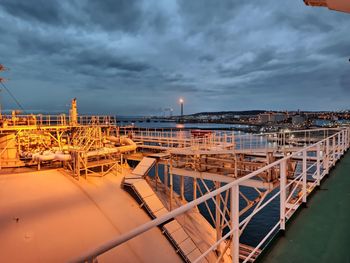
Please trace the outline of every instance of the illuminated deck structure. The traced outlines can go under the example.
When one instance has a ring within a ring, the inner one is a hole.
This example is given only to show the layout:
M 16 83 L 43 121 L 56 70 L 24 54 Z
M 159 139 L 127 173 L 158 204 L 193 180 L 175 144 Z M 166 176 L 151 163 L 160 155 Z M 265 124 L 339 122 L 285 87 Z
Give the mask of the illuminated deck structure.
M 121 186 L 132 195 L 151 220 L 137 226 L 127 227 L 114 237 L 105 236 L 105 242 L 100 238 L 101 247 L 90 242 L 90 246 L 76 254 L 71 253 L 69 257 L 74 262 L 93 261 L 97 259 L 113 261 L 113 257 L 103 254 L 118 256 L 122 248 L 135 238 L 145 243 L 151 237 L 145 232 L 151 229 L 154 237 L 160 242 L 161 237 L 156 230 L 160 229 L 164 237 L 178 254 L 173 260 L 177 261 L 179 256 L 186 262 L 253 262 L 278 231 L 284 231 L 286 222 L 300 206 L 306 203 L 308 195 L 316 189 L 324 178 L 349 147 L 349 128 L 304 130 L 265 134 L 236 134 L 231 132 L 203 131 L 176 131 L 121 129 L 115 126 L 115 121 L 112 117 L 78 116 L 76 108 L 76 101 L 73 100 L 69 116 L 17 115 L 2 117 L 2 126 L 0 130 L 1 168 L 32 167 L 43 172 L 58 169 L 73 178 L 82 190 L 93 179 L 97 185 L 114 182 L 112 188 Z M 263 211 L 268 213 L 271 205 L 277 203 L 280 213 L 279 219 L 275 221 L 257 244 L 253 246 L 240 242 L 240 237 L 255 217 Z M 100 195 L 105 195 L 102 189 L 88 193 L 89 197 L 96 204 L 101 202 Z M 117 217 L 120 225 L 125 224 L 124 206 L 129 204 L 120 205 Z M 141 161 L 133 171 L 128 168 L 125 160 L 136 160 Z M 151 260 L 164 260 L 161 253 L 154 258 L 151 253 L 146 256 Z M 116 190 L 114 197 L 110 196 L 110 202 L 120 195 L 125 196 Z M 203 217 L 198 207 L 207 214 L 208 221 Z M 110 204 L 103 214 L 110 213 Z M 190 199 L 184 195 L 188 192 L 192 193 Z M 154 176 L 149 172 L 154 169 Z M 176 184 L 179 190 L 175 192 Z M 248 195 L 246 189 L 250 189 Z
M 11 115 L 0 115 L 0 168 L 20 167 L 37 165 L 39 170 L 43 166 L 51 167 L 56 166 L 62 166 L 70 170 L 74 177 L 78 178 L 82 175 L 86 175 L 98 171 L 104 174 L 115 168 L 120 161 L 122 154 L 126 152 L 132 152 L 136 150 L 136 146 L 131 140 L 126 137 L 120 137 L 115 118 L 110 116 L 78 116 L 76 102 L 73 98 L 70 113 L 67 117 L 65 114 L 57 115 L 45 115 L 41 114 L 35 115 L 20 115 L 14 110 Z
M 281 133 L 239 136 L 226 133 L 193 134 L 184 132 L 140 131 L 132 130 L 122 136 L 112 117 L 78 116 L 75 99 L 68 118 L 64 115 L 20 115 L 14 111 L 11 116 L 0 115 L 0 168 L 37 167 L 40 172 L 19 174 L 3 173 L 0 178 L 2 198 L 0 202 L 1 256 L 5 261 L 60 262 L 70 258 L 72 262 L 118 261 L 179 262 L 181 258 L 187 262 L 251 262 L 255 260 L 271 238 L 279 231 L 285 231 L 286 223 L 301 205 L 306 204 L 309 194 L 319 187 L 324 177 L 349 148 L 349 128 L 296 131 L 286 131 Z M 241 243 L 240 238 L 252 220 L 274 202 L 278 203 L 279 217 L 256 246 L 252 247 Z M 338 0 L 304 0 L 307 5 L 324 7 L 350 13 L 349 2 Z M 143 160 L 150 157 L 155 168 L 155 177 L 149 177 L 150 164 L 140 174 L 141 166 L 130 172 L 124 160 Z M 152 219 L 148 223 L 142 210 L 128 206 L 133 202 L 126 193 L 116 187 L 121 185 L 129 186 Z M 199 204 L 205 206 L 214 227 L 209 226 L 198 211 Z M 40 209 L 29 202 L 27 194 L 36 196 L 35 203 L 41 204 Z M 185 191 L 190 186 L 192 191 L 192 200 L 185 200 Z M 173 248 L 159 235 L 158 227 L 171 242 Z M 34 225 L 37 229 L 36 233 L 42 237 L 35 239 L 35 233 L 25 229 Z M 175 178 L 179 181 L 180 189 L 178 193 L 174 191 Z M 249 196 L 243 191 L 246 186 L 256 193 Z M 164 179 L 158 175 L 160 164 L 164 169 Z M 24 215 L 24 225 L 21 217 L 17 217 L 14 213 Z M 73 184 L 67 183 L 65 179 L 72 179 Z M 209 207 L 212 203 L 214 211 Z M 65 177 L 61 173 L 70 175 Z M 54 218 L 47 210 L 54 214 Z
M 115 118 L 107 116 L 78 116 L 76 99 L 73 98 L 69 115 L 20 115 L 15 111 L 10 115 L 0 115 L 0 164 L 1 172 L 0 183 L 10 190 L 2 192 L 3 198 L 0 207 L 5 212 L 0 219 L 0 228 L 11 242 L 2 244 L 10 252 L 17 246 L 23 246 L 16 238 L 16 228 L 7 228 L 10 215 L 17 225 L 20 219 L 16 214 L 31 218 L 30 226 L 41 224 L 37 232 L 45 236 L 43 229 L 50 225 L 54 229 L 65 229 L 66 219 L 60 212 L 61 202 L 50 208 L 58 218 L 43 224 L 39 217 L 47 212 L 43 209 L 34 213 L 6 200 L 16 200 L 26 204 L 27 196 L 36 195 L 36 190 L 44 196 L 35 202 L 47 199 L 61 200 L 64 191 L 72 192 L 63 204 L 83 202 L 78 216 L 68 216 L 76 223 L 88 216 L 98 218 L 96 222 L 103 225 L 107 221 L 119 230 L 115 232 L 104 230 L 94 244 L 94 237 L 97 233 L 89 222 L 84 226 L 88 229 L 88 246 L 66 253 L 60 260 L 76 262 L 91 261 L 98 259 L 109 262 L 114 261 L 115 257 L 126 260 L 127 256 L 122 248 L 131 244 L 139 244 L 129 252 L 138 254 L 147 253 L 147 261 L 164 261 L 167 255 L 161 252 L 153 254 L 143 250 L 139 246 L 148 242 L 151 237 L 155 239 L 154 246 L 161 246 L 173 256 L 171 260 L 177 262 L 182 259 L 187 262 L 254 262 L 278 231 L 284 231 L 286 223 L 301 205 L 306 204 L 308 195 L 316 189 L 324 178 L 349 147 L 349 128 L 304 130 L 262 134 L 238 134 L 226 132 L 194 130 L 190 131 L 178 130 L 174 131 L 127 129 L 117 128 Z M 279 216 L 256 245 L 242 243 L 240 237 L 260 212 L 269 213 L 272 205 L 279 207 Z M 83 234 L 78 226 L 70 235 L 56 235 L 58 240 L 80 238 L 72 233 Z M 38 172 L 30 174 L 20 174 L 7 171 L 24 167 Z M 68 176 L 73 184 L 83 191 L 83 198 L 80 191 L 75 193 L 71 186 L 60 176 Z M 128 216 L 131 212 L 143 219 L 137 224 L 130 224 Z M 133 171 L 128 167 L 126 160 L 141 161 Z M 52 251 L 43 257 L 50 261 L 55 255 Z M 49 178 L 63 191 L 51 191 L 54 186 Z M 147 223 L 139 212 L 151 218 Z M 11 254 L 3 252 L 7 260 L 11 260 Z M 119 197 L 129 201 L 120 204 Z M 37 207 L 27 204 L 34 212 Z M 20 185 L 29 185 L 24 191 Z M 91 205 L 96 206 L 97 210 L 91 209 Z M 46 242 L 39 238 L 38 243 Z M 37 181 L 36 186 L 29 186 Z M 40 192 L 40 185 L 45 186 Z M 133 237 L 140 241 L 135 243 Z
M 215 234 L 215 240 L 204 249 L 200 248 L 200 255 L 194 259 L 183 258 L 189 262 L 251 262 L 255 260 L 271 238 L 280 231 L 284 231 L 286 223 L 300 206 L 306 204 L 308 195 L 320 186 L 322 180 L 341 157 L 349 147 L 349 127 L 338 129 L 322 129 L 299 131 L 288 131 L 272 134 L 245 135 L 217 132 L 194 136 L 191 132 L 179 131 L 133 130 L 127 132 L 138 145 L 139 152 L 125 157 L 131 159 L 154 158 L 157 165 L 164 165 L 164 178 L 160 178 L 157 171 L 154 177 L 149 177 L 145 174 L 138 177 L 137 180 L 144 179 L 152 186 L 160 201 L 163 197 L 163 205 L 168 211 L 158 216 L 153 216 L 153 220 L 109 241 L 82 255 L 72 262 L 79 262 L 93 260 L 103 253 L 121 245 L 155 227 L 163 227 L 167 222 L 181 218 L 188 218 L 196 210 L 198 205 L 203 205 L 207 208 Z M 256 246 L 252 247 L 240 243 L 240 237 L 252 220 L 263 211 L 269 211 L 268 206 L 277 202 L 280 216 Z M 188 192 L 188 186 L 192 192 L 192 200 L 186 200 L 184 192 Z M 248 188 L 255 191 L 255 195 L 247 195 L 243 188 Z M 179 182 L 179 192 L 174 191 L 174 181 Z M 141 201 L 146 206 L 150 206 L 146 201 Z M 210 204 L 215 206 L 210 210 Z

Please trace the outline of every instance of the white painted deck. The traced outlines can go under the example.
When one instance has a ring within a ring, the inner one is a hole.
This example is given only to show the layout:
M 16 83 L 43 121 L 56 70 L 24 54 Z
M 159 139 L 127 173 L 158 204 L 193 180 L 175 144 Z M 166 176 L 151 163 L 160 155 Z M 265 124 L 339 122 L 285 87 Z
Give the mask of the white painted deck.
M 60 171 L 52 170 L 18 174 L 0 174 L 0 248 L 1 262 L 65 262 L 100 244 L 105 242 L 119 234 L 124 233 L 150 220 L 146 214 L 130 196 L 120 188 L 121 176 L 108 175 L 102 178 L 89 178 L 78 182 L 68 176 L 63 175 Z M 182 262 L 167 239 L 162 235 L 160 230 L 155 228 L 119 247 L 99 257 L 99 262 Z

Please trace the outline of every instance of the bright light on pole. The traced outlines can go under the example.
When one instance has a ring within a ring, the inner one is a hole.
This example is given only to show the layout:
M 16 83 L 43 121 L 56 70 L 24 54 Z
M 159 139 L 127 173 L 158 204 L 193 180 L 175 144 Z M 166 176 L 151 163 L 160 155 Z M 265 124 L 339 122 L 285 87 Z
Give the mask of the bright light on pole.
M 179 99 L 181 114 L 181 118 L 183 115 L 183 108 L 184 102 L 183 98 L 181 98 Z

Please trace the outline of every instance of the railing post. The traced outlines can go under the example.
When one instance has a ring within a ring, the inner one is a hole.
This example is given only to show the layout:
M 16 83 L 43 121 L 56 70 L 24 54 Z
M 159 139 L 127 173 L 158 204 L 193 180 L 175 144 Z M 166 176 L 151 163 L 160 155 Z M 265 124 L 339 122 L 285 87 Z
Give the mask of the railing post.
M 215 217 L 216 239 L 217 241 L 221 239 L 222 235 L 221 222 L 221 217 L 220 213 L 221 209 L 220 194 L 217 194 L 215 198 L 216 203 L 215 206 Z M 217 189 L 219 189 L 221 185 L 220 186 L 220 182 L 215 182 L 216 188 Z M 220 247 L 219 248 L 218 246 L 217 251 L 220 252 Z
M 337 161 L 340 157 L 341 151 L 341 132 L 338 132 L 337 145 Z
M 330 173 L 329 172 L 330 159 L 329 152 L 330 154 L 329 150 L 330 142 L 329 140 L 331 139 L 327 138 L 326 141 L 326 145 L 325 164 L 326 174 Z
M 231 249 L 232 263 L 239 263 L 239 185 L 236 184 L 232 186 L 231 191 L 231 229 L 233 230 L 232 237 Z
M 317 182 L 317 186 L 320 186 L 320 168 L 321 170 L 320 163 L 320 143 L 318 143 L 316 149 L 317 147 L 317 169 L 316 173 L 317 179 L 316 177 Z
M 346 130 L 343 130 L 342 133 L 342 154 L 344 154 L 346 148 L 346 144 L 345 139 L 346 138 L 345 134 Z
M 172 211 L 173 207 L 172 208 L 173 194 L 173 178 L 172 165 L 172 161 L 170 159 L 170 182 L 169 189 L 170 187 L 169 202 L 169 207 L 170 209 L 168 210 Z
M 164 166 L 164 181 L 165 189 L 165 193 L 167 193 L 168 187 L 168 163 L 165 163 Z
M 336 140 L 335 136 L 333 136 L 332 147 L 332 157 L 333 155 L 332 160 L 332 166 L 335 164 L 336 160 Z
M 159 164 L 157 160 L 155 167 L 155 190 L 158 191 L 158 184 L 159 172 L 158 168 L 159 170 Z
M 280 228 L 283 232 L 285 229 L 285 214 L 286 208 L 285 210 L 286 204 L 286 160 L 283 160 L 280 164 Z
M 185 191 L 184 176 L 180 176 L 180 196 L 181 200 L 185 200 L 185 199 L 184 195 Z
M 345 152 L 347 148 L 347 144 L 348 132 L 347 134 L 348 130 L 346 129 L 344 129 L 344 152 Z
M 341 135 L 341 139 L 342 151 L 343 154 L 344 150 L 344 140 L 345 134 L 344 136 L 345 133 L 344 132 L 346 131 L 342 130 Z
M 193 200 L 197 199 L 197 180 L 194 176 L 193 179 Z
M 343 134 L 343 130 L 339 132 L 339 142 L 338 140 L 339 148 L 339 155 L 342 155 L 343 153 L 343 137 L 344 139 Z
M 302 192 L 303 196 L 302 201 L 304 204 L 307 202 L 307 152 L 305 149 L 303 152 L 303 156 L 302 173 L 303 173 L 302 180 Z

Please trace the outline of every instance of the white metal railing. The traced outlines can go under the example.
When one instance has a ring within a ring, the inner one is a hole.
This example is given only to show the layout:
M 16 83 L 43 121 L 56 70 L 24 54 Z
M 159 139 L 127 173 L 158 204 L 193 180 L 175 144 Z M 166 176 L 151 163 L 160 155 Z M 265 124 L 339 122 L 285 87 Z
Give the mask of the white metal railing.
M 288 155 L 249 174 L 208 193 L 164 215 L 134 229 L 129 232 L 116 237 L 101 245 L 92 250 L 88 251 L 71 261 L 72 262 L 91 262 L 100 255 L 155 227 L 159 226 L 168 220 L 183 214 L 196 206 L 229 190 L 231 194 L 230 221 L 230 228 L 229 232 L 216 242 L 194 262 L 197 262 L 210 252 L 217 248 L 220 243 L 230 236 L 232 237 L 231 246 L 231 250 L 232 262 L 239 263 L 239 243 L 240 237 L 248 221 L 274 200 L 279 197 L 280 209 L 280 216 L 279 220 L 262 239 L 252 252 L 243 261 L 248 262 L 252 257 L 274 234 L 278 230 L 285 230 L 285 224 L 292 211 L 297 209 L 302 203 L 306 203 L 308 194 L 314 190 L 315 186 L 319 185 L 323 177 L 328 173 L 330 169 L 349 147 L 350 137 L 350 128 L 345 128 L 331 135 Z M 239 186 L 246 181 L 254 177 L 275 167 L 279 168 L 279 190 L 274 193 L 270 198 L 259 203 L 248 217 L 240 222 L 239 197 Z M 286 171 L 287 162 L 293 158 L 301 159 L 302 156 L 302 170 L 292 178 L 288 183 Z M 312 183 L 307 181 L 310 176 L 315 179 Z M 290 190 L 288 197 L 287 192 L 291 186 L 294 188 Z M 290 202 L 293 196 L 294 202 Z M 309 154 L 314 153 L 315 157 Z
M 34 114 L 29 114 L 27 115 L 2 115 L 0 122 L 0 128 L 14 127 L 21 126 L 68 126 L 72 124 L 70 116 L 63 114 L 56 115 Z M 80 115 L 77 119 L 77 125 L 116 125 L 116 118 L 113 116 L 104 116 Z
M 144 147 L 151 146 L 164 148 L 181 148 L 204 149 L 208 149 L 212 148 L 219 149 L 234 149 L 254 152 L 259 149 L 266 151 L 274 149 L 288 150 L 292 148 L 303 147 L 313 144 L 339 131 L 339 129 L 324 129 L 301 130 L 293 131 L 285 130 L 281 132 L 271 133 L 251 134 L 239 134 L 229 131 L 212 131 L 204 136 L 199 138 L 194 136 L 189 130 L 182 131 L 176 130 L 150 129 L 138 129 L 136 128 L 128 131 L 130 136 L 135 140 L 143 143 Z

